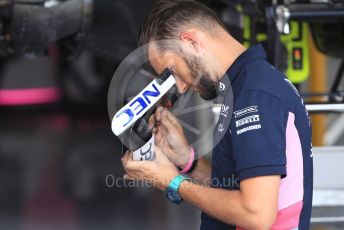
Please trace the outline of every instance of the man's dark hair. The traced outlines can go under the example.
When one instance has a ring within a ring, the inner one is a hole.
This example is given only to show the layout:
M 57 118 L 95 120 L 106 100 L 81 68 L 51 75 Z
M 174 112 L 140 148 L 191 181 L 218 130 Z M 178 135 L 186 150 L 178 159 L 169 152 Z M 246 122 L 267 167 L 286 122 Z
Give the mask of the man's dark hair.
M 182 31 L 192 26 L 200 28 L 211 34 L 219 28 L 219 27 L 225 29 L 225 27 L 221 21 L 214 12 L 206 6 L 198 2 L 191 0 L 159 0 L 154 4 L 141 29 L 139 36 L 139 46 L 142 46 L 152 41 L 158 41 L 168 39 L 177 39 Z M 161 47 L 162 43 L 161 43 L 159 48 L 168 49 L 168 47 Z

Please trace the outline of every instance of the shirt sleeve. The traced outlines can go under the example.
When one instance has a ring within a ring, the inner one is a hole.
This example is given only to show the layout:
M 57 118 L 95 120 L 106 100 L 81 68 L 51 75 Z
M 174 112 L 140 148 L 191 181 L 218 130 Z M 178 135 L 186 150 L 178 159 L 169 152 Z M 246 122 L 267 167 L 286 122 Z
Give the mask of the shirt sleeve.
M 282 178 L 286 176 L 286 129 L 288 116 L 288 112 L 283 105 L 282 101 L 277 97 L 261 91 L 248 91 L 239 96 L 234 106 L 233 115 L 230 125 L 232 145 L 235 163 L 235 168 L 239 181 L 252 177 L 272 175 L 281 175 Z

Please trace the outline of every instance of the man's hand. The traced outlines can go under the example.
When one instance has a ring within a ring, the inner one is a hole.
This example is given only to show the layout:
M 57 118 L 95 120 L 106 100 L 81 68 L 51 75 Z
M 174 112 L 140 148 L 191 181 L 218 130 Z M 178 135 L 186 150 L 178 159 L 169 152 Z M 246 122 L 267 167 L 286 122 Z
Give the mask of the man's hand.
M 151 116 L 148 123 L 150 128 L 154 127 L 153 131 L 155 135 L 155 142 L 164 152 L 169 159 L 173 163 L 181 168 L 185 168 L 190 158 L 190 147 L 185 137 L 182 127 L 177 119 L 173 114 L 163 107 L 159 107 L 154 115 Z
M 125 154 L 122 158 L 122 163 L 127 175 L 125 175 L 125 179 L 131 179 L 142 180 L 147 182 L 152 183 L 153 186 L 158 188 L 162 190 L 166 189 L 173 178 L 179 174 L 176 168 L 161 151 L 159 147 L 155 145 L 155 149 L 156 159 L 153 161 L 134 161 L 132 157 L 132 152 L 128 151 Z

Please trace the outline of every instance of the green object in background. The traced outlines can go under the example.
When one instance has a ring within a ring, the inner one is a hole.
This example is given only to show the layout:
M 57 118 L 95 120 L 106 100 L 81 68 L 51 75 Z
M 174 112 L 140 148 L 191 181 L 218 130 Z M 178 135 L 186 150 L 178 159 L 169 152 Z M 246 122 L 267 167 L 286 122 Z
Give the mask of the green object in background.
M 288 52 L 288 67 L 286 73 L 289 79 L 293 83 L 301 83 L 307 80 L 309 76 L 310 72 L 310 62 L 309 58 L 308 37 L 308 26 L 306 23 L 294 22 L 290 22 L 291 29 L 291 33 L 287 35 L 282 35 L 281 38 L 282 43 L 286 45 Z
M 285 72 L 288 78 L 292 83 L 297 84 L 301 83 L 307 80 L 309 76 L 310 71 L 309 54 L 309 50 L 307 41 L 308 37 L 308 24 L 304 23 L 292 21 L 290 24 L 290 33 L 287 35 L 281 35 L 280 38 L 281 41 L 284 45 L 288 53 L 288 57 L 287 68 Z M 244 44 L 246 48 L 250 47 L 250 19 L 248 16 L 244 16 Z M 259 43 L 263 42 L 267 40 L 267 34 L 258 32 L 256 39 Z

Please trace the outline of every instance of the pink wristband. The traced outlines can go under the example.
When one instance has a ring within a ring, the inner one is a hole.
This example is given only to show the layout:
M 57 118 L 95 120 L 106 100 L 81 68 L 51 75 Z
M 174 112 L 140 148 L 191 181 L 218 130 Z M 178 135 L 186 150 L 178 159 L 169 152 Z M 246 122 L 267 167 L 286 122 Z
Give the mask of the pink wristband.
M 180 174 L 186 174 L 190 169 L 193 163 L 195 156 L 195 152 L 193 148 L 194 147 L 190 147 L 191 151 L 190 158 L 188 163 L 184 169 L 183 170 L 178 173 Z

